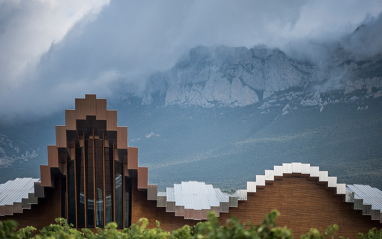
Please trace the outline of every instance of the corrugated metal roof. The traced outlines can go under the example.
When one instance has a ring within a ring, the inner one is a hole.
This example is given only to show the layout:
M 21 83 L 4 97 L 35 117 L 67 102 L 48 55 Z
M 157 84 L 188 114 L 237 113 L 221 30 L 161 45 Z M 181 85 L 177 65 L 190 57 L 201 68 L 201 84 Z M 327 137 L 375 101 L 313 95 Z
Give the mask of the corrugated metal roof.
M 229 207 L 238 207 L 238 200 L 247 200 L 247 193 L 256 193 L 256 186 L 265 187 L 268 181 L 274 181 L 276 176 L 282 176 L 285 174 L 305 174 L 322 182 L 326 182 L 328 187 L 335 188 L 337 194 L 344 195 L 346 203 L 354 203 L 354 210 L 362 210 L 362 215 L 371 215 L 371 220 L 379 220 L 382 224 L 382 191 L 367 185 L 353 185 L 337 184 L 337 177 L 329 177 L 327 171 L 320 171 L 318 167 L 314 167 L 309 164 L 293 163 L 287 163 L 280 166 L 275 166 L 273 170 L 266 170 L 264 175 L 255 175 L 256 181 L 251 182 L 247 182 L 247 189 L 238 190 L 233 194 L 222 193 L 219 188 L 215 188 L 211 185 L 206 183 L 193 181 L 176 184 L 172 187 L 166 188 L 166 192 L 156 192 L 158 202 L 156 206 L 165 207 L 167 212 L 174 212 L 178 216 L 183 216 L 188 219 L 201 220 L 206 218 L 208 210 L 214 210 L 219 217 L 220 212 L 229 212 Z M 39 182 L 39 179 L 27 178 L 18 178 L 0 185 L 0 207 L 7 205 L 13 205 L 15 202 L 24 203 L 23 198 L 27 199 L 27 203 L 32 204 L 37 203 L 34 193 L 35 182 Z M 115 184 L 118 187 L 120 180 Z M 28 207 L 23 204 L 23 209 Z
M 24 198 L 28 198 L 28 194 L 30 193 L 34 193 L 34 183 L 39 181 L 39 179 L 31 178 L 17 178 L 14 180 L 10 180 L 3 184 L 0 184 L 0 206 L 7 205 L 13 205 L 14 202 L 21 202 L 23 197 Z
M 374 188 L 368 185 L 361 185 L 356 184 L 352 185 L 347 185 L 347 191 L 354 192 L 354 199 L 363 199 L 363 204 L 366 205 L 371 205 L 373 210 L 382 210 L 382 191 L 376 188 Z
M 266 186 L 267 182 L 275 181 L 275 177 L 283 176 L 286 174 L 303 174 L 309 177 L 314 178 L 320 182 L 326 182 L 328 187 L 335 189 L 336 194 L 344 196 L 346 202 L 354 204 L 354 210 L 362 210 L 362 215 L 371 215 L 372 220 L 379 220 L 382 224 L 382 192 L 378 189 L 363 185 L 351 185 L 341 184 L 337 182 L 337 177 L 329 176 L 327 171 L 320 171 L 319 167 L 295 162 L 291 163 L 283 163 L 282 166 L 274 166 L 274 170 L 265 170 L 265 175 L 255 175 L 256 181 L 247 181 L 247 189 L 238 190 L 232 194 L 222 193 L 221 190 L 205 183 L 192 181 L 179 184 L 174 184 L 174 187 L 170 187 L 166 188 L 166 192 L 157 192 L 158 207 L 166 207 L 167 212 L 175 212 L 177 216 L 183 216 L 188 219 L 200 220 L 206 217 L 202 212 L 204 210 L 216 210 L 219 217 L 220 212 L 229 212 L 229 207 L 238 207 L 238 201 L 247 200 L 247 193 L 256 193 L 256 188 Z M 188 210 L 185 214 L 183 210 Z
M 183 182 L 180 184 L 174 184 L 174 188 L 166 188 L 166 194 L 168 202 L 175 202 L 176 206 L 184 207 L 184 209 L 200 210 L 207 209 L 211 209 L 211 207 L 219 207 L 221 202 L 229 202 L 229 197 L 221 192 L 221 190 L 203 182 L 190 181 L 188 182 Z

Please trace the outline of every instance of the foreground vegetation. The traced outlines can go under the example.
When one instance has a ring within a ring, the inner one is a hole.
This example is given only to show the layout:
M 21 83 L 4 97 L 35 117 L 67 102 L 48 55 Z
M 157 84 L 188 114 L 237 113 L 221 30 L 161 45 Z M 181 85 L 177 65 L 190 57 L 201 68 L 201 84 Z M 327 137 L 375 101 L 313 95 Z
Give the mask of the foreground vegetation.
M 145 218 L 140 219 L 137 223 L 132 225 L 129 229 L 117 230 L 117 224 L 113 222 L 107 224 L 105 229 L 98 229 L 96 233 L 86 228 L 79 231 L 67 224 L 66 220 L 62 218 L 57 218 L 56 223 L 45 227 L 36 234 L 36 229 L 30 226 L 16 230 L 18 223 L 12 220 L 0 221 L 0 238 L 20 239 L 29 238 L 39 239 L 54 238 L 60 238 L 64 239 L 75 238 L 107 239 L 116 238 L 132 238 L 149 239 L 154 238 L 167 239 L 177 238 L 194 239 L 222 239 L 235 238 L 239 239 L 252 238 L 276 238 L 285 239 L 294 238 L 290 229 L 283 227 L 277 227 L 275 221 L 280 213 L 274 210 L 268 214 L 260 225 L 242 224 L 236 218 L 229 219 L 224 227 L 220 225 L 216 217 L 212 212 L 208 216 L 208 221 L 199 223 L 195 226 L 191 227 L 186 225 L 170 233 L 161 229 L 159 221 L 157 223 L 156 228 L 148 229 L 148 220 Z M 316 229 L 312 229 L 308 232 L 300 237 L 302 239 L 309 239 L 334 238 L 334 234 L 338 229 L 338 225 L 332 225 L 321 233 Z M 364 239 L 368 238 L 382 239 L 382 229 L 379 231 L 374 228 L 365 235 L 359 233 L 359 238 Z

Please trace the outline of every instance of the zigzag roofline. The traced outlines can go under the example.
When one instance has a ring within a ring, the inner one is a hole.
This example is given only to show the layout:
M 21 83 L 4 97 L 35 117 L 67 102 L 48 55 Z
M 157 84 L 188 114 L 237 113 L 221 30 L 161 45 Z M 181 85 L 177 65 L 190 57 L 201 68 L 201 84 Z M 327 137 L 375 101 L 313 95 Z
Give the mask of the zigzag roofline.
M 31 209 L 31 205 L 38 203 L 38 198 L 45 198 L 45 189 L 54 187 L 53 175 L 59 173 L 66 175 L 66 169 L 60 161 L 60 156 L 59 151 L 64 150 L 66 154 L 73 156 L 74 152 L 67 146 L 67 132 L 76 130 L 76 124 L 77 120 L 86 120 L 86 116 L 94 116 L 97 121 L 106 121 L 106 133 L 110 133 L 111 137 L 105 143 L 116 144 L 116 150 L 127 150 L 127 159 L 123 166 L 125 176 L 137 178 L 137 186 L 138 190 L 147 192 L 147 200 L 152 200 L 157 201 L 157 207 L 166 207 L 166 212 L 175 212 L 175 216 L 185 217 L 185 219 L 202 220 L 207 218 L 207 211 L 213 210 L 218 216 L 222 213 L 228 213 L 230 207 L 238 207 L 238 201 L 242 201 L 247 200 L 247 194 L 256 193 L 258 188 L 262 188 L 276 179 L 293 175 L 302 175 L 316 180 L 320 183 L 326 184 L 328 188 L 333 188 L 336 194 L 343 196 L 346 203 L 354 203 L 354 210 L 362 210 L 362 215 L 371 215 L 371 220 L 378 220 L 382 223 L 381 209 L 372 209 L 370 205 L 363 203 L 363 198 L 354 198 L 354 192 L 346 191 L 346 184 L 337 184 L 337 177 L 329 177 L 327 171 L 320 171 L 318 166 L 311 166 L 310 164 L 294 163 L 285 163 L 280 166 L 274 166 L 274 170 L 265 170 L 265 175 L 256 175 L 256 181 L 248 181 L 246 189 L 237 190 L 233 195 L 222 194 L 218 188 L 214 190 L 218 203 L 211 204 L 209 208 L 197 209 L 191 208 L 187 208 L 176 200 L 176 184 L 165 192 L 158 192 L 158 185 L 148 185 L 148 167 L 138 167 L 138 148 L 134 147 L 128 147 L 127 132 L 127 127 L 117 127 L 117 112 L 114 110 L 107 110 L 106 99 L 96 99 L 96 95 L 85 95 L 85 99 L 75 99 L 75 110 L 65 110 L 65 126 L 56 126 L 56 145 L 48 145 L 48 165 L 40 165 L 41 182 L 34 182 L 34 193 L 29 192 L 21 201 L 5 205 L 0 205 L 0 215 L 13 215 L 13 213 L 22 213 L 24 209 Z
M 115 150 L 127 150 L 127 160 L 123 165 L 124 175 L 137 177 L 137 186 L 140 191 L 148 191 L 148 200 L 154 200 L 157 192 L 157 185 L 152 185 L 148 186 L 148 167 L 138 167 L 138 148 L 134 147 L 128 147 L 128 142 L 127 127 L 121 127 L 117 126 L 117 110 L 107 110 L 107 103 L 106 99 L 96 99 L 96 94 L 86 94 L 85 99 L 75 98 L 75 110 L 65 110 L 65 126 L 56 126 L 56 145 L 47 145 L 48 157 L 48 165 L 40 165 L 40 182 L 34 182 L 34 192 L 23 198 L 21 203 L 15 202 L 11 205 L 0 205 L 0 216 L 13 215 L 13 213 L 22 213 L 24 209 L 31 209 L 31 205 L 38 203 L 38 198 L 43 198 L 46 196 L 45 189 L 54 187 L 54 175 L 58 173 L 66 175 L 66 167 L 61 163 L 59 150 L 64 150 L 72 159 L 75 153 L 72 149 L 68 148 L 67 141 L 67 132 L 76 130 L 76 124 L 77 120 L 86 120 L 86 116 L 94 116 L 97 121 L 106 121 L 106 133 L 109 133 L 113 136 L 106 142 L 111 144 L 116 142 L 116 146 Z M 114 160 L 118 160 L 116 157 Z
M 365 203 L 363 198 L 355 198 L 354 192 L 346 190 L 346 184 L 342 184 L 337 183 L 337 177 L 328 177 L 328 171 L 320 171 L 318 166 L 310 166 L 310 164 L 296 163 L 283 163 L 282 166 L 274 166 L 274 170 L 265 170 L 265 175 L 255 175 L 256 181 L 247 181 L 247 189 L 243 189 L 237 190 L 233 195 L 224 194 L 225 197 L 219 199 L 219 205 L 212 206 L 207 209 L 196 209 L 184 208 L 184 205 L 179 205 L 176 200 L 174 190 L 176 183 L 173 188 L 167 188 L 166 192 L 157 192 L 157 185 L 148 185 L 147 188 L 141 188 L 141 190 L 147 190 L 147 199 L 157 201 L 157 207 L 165 207 L 167 212 L 175 212 L 175 216 L 182 217 L 186 219 L 203 220 L 207 218 L 207 211 L 214 211 L 219 218 L 220 213 L 229 213 L 229 208 L 234 207 L 238 207 L 238 201 L 247 201 L 247 194 L 255 194 L 258 188 L 264 188 L 268 184 L 279 178 L 301 175 L 312 179 L 324 184 L 329 188 L 334 189 L 335 193 L 344 197 L 344 203 L 352 203 L 354 210 L 361 210 L 363 215 L 370 215 L 372 220 L 377 220 L 382 224 L 382 213 L 380 209 L 372 209 L 372 205 Z M 9 215 L 13 215 L 13 213 L 21 213 L 25 209 L 31 209 L 31 205 L 38 203 L 38 198 L 45 198 L 44 189 L 46 187 L 41 186 L 41 182 L 34 182 L 34 193 L 27 193 L 27 197 L 23 198 L 21 202 L 15 202 L 12 204 L 0 205 L 0 216 Z M 148 175 L 144 173 L 139 173 L 139 166 L 137 170 L 133 169 L 139 176 L 136 178 L 143 180 L 143 176 Z M 221 194 L 220 189 L 214 188 L 217 194 Z M 155 199 L 153 197 L 154 192 L 157 195 Z
M 219 217 L 219 213 L 228 213 L 230 207 L 238 207 L 238 201 L 247 201 L 247 194 L 256 193 L 258 188 L 264 188 L 268 184 L 274 181 L 276 178 L 289 177 L 293 175 L 301 175 L 317 181 L 324 184 L 329 188 L 333 188 L 337 195 L 343 195 L 345 203 L 352 203 L 354 210 L 362 210 L 362 215 L 370 215 L 372 220 L 379 220 L 382 224 L 382 214 L 380 209 L 371 209 L 371 205 L 363 203 L 363 199 L 354 199 L 354 192 L 348 191 L 346 189 L 346 184 L 341 183 L 337 183 L 337 177 L 328 176 L 328 171 L 320 171 L 318 166 L 312 166 L 309 164 L 305 164 L 297 162 L 293 163 L 283 163 L 282 166 L 274 166 L 274 170 L 265 170 L 265 175 L 255 175 L 256 181 L 247 181 L 247 189 L 241 189 L 236 191 L 233 195 L 229 195 L 229 201 L 220 201 L 219 207 L 211 207 L 207 210 L 193 210 L 189 212 L 183 208 L 185 207 L 177 204 L 176 200 L 168 200 L 168 196 L 172 197 L 171 190 L 166 190 L 166 193 L 160 192 L 157 195 L 157 207 L 166 207 L 166 212 L 175 212 L 175 216 L 182 216 L 186 219 L 202 220 L 207 218 L 207 211 L 213 210 Z

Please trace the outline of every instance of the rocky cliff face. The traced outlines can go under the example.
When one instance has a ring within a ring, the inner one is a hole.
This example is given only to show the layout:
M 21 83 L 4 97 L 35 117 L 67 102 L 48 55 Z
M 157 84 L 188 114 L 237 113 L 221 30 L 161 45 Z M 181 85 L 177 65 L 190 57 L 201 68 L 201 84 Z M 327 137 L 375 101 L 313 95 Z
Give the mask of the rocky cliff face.
M 35 150 L 27 146 L 24 142 L 18 141 L 14 141 L 7 137 L 6 135 L 0 134 L 0 168 L 6 168 L 10 166 L 16 162 L 21 163 L 25 162 L 37 157 L 38 156 Z
M 209 107 L 218 106 L 241 107 L 261 102 L 271 104 L 288 94 L 290 99 L 299 102 L 301 106 L 314 104 L 322 106 L 326 100 L 321 98 L 321 94 L 340 91 L 343 97 L 354 92 L 365 90 L 364 97 L 380 97 L 382 93 L 382 57 L 376 57 L 366 60 L 356 60 L 339 45 L 323 68 L 310 63 L 295 60 L 278 49 L 270 49 L 263 46 L 257 46 L 250 49 L 243 47 L 221 47 L 197 47 L 190 50 L 189 54 L 168 71 L 152 75 L 148 81 L 142 103 L 150 105 L 153 101 L 153 95 L 157 93 L 163 97 L 165 105 L 196 106 Z

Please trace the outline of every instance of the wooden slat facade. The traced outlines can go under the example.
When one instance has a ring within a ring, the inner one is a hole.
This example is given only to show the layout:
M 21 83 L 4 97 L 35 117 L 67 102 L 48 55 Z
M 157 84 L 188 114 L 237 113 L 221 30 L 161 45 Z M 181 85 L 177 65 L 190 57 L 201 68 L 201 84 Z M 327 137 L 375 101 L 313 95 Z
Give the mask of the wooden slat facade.
M 106 112 L 107 120 L 107 131 L 117 131 L 117 111 L 109 110 Z
M 97 103 L 96 101 L 97 106 L 97 110 L 96 117 L 97 115 L 97 120 L 107 120 L 107 104 L 106 99 L 97 99 Z
M 52 168 L 54 168 L 52 167 L 58 168 L 59 164 L 58 159 L 58 151 L 56 146 L 49 145 L 48 147 L 47 145 L 48 159 L 48 166 Z
M 127 149 L 128 154 L 127 158 L 128 160 L 128 164 L 127 162 L 128 169 L 135 170 L 139 169 L 138 168 L 138 148 L 136 147 L 128 147 L 128 151 Z
M 146 190 L 148 187 L 148 168 L 146 167 L 138 167 L 138 189 L 141 190 Z
M 76 130 L 76 111 L 74 110 L 65 110 L 65 125 L 67 130 Z
M 67 147 L 66 132 L 66 127 L 64 126 L 56 126 L 56 147 L 61 148 L 65 148 Z
M 128 140 L 127 127 L 117 127 L 117 148 L 120 149 L 127 149 L 128 144 Z

